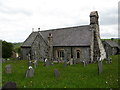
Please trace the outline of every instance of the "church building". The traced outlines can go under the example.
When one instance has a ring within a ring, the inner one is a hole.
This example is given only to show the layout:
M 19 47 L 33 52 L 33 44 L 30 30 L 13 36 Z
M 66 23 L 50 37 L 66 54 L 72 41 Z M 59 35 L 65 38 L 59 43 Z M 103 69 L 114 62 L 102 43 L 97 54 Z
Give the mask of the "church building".
M 71 58 L 78 63 L 82 61 L 93 62 L 99 60 L 101 57 L 101 59 L 105 59 L 106 57 L 106 53 L 101 41 L 100 37 L 99 28 L 99 24 L 98 17 L 99 19 L 98 12 L 96 11 L 94 11 L 90 13 L 90 23 L 89 25 L 70 27 L 62 28 L 47 30 L 40 30 L 40 28 L 38 28 L 38 31 L 33 31 L 23 43 L 21 47 L 21 58 L 25 60 L 39 60 L 43 61 L 45 57 L 46 58 L 49 60 L 60 60 L 62 61 L 71 59 Z

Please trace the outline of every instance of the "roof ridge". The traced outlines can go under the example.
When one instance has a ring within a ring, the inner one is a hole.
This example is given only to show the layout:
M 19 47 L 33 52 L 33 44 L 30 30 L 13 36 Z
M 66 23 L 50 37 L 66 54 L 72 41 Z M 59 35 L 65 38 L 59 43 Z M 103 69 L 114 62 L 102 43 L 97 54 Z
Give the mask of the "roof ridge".
M 28 40 L 32 35 L 34 33 L 39 33 L 37 32 L 32 32 L 23 43 L 21 46 L 25 46 L 23 45 L 27 42 L 25 41 L 29 41 Z M 36 35 L 33 41 L 34 41 L 37 35 Z
M 42 32 L 53 31 L 57 30 L 61 30 L 73 28 L 83 27 L 90 26 L 88 25 L 81 25 L 83 26 L 78 26 L 68 27 L 58 28 L 45 30 L 39 31 Z

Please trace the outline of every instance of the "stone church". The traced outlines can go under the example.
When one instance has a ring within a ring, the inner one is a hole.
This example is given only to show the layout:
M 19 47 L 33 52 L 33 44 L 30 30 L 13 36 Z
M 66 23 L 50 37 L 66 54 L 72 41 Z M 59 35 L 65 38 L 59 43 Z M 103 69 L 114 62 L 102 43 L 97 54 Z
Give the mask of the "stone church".
M 72 59 L 79 63 L 79 62 L 83 61 L 92 62 L 99 60 L 101 58 L 102 60 L 106 58 L 106 53 L 101 41 L 100 37 L 99 28 L 99 24 L 98 17 L 99 19 L 98 12 L 96 11 L 94 11 L 90 13 L 90 24 L 88 25 L 71 27 L 61 28 L 49 30 L 40 30 L 40 28 L 38 28 L 38 31 L 33 31 L 24 42 L 21 47 L 21 58 L 24 60 L 44 60 L 44 58 L 47 58 L 49 60 L 62 60 L 60 61 L 69 60 L 72 58 Z

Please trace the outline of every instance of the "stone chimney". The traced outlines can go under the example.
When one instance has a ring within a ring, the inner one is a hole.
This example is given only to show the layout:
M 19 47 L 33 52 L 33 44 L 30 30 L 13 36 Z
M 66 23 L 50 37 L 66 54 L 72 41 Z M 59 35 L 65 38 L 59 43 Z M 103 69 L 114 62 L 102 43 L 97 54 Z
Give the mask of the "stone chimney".
M 99 15 L 98 17 L 98 12 L 96 11 L 92 11 L 90 14 L 90 25 L 93 24 L 99 24 L 98 21 Z
M 32 32 L 34 32 L 34 28 L 32 28 Z
M 94 30 L 98 37 L 99 36 L 100 37 L 99 24 L 99 20 L 98 22 L 99 16 L 97 11 L 92 11 L 90 14 L 90 25 L 92 30 Z
M 51 60 L 53 59 L 53 37 L 51 33 L 49 33 L 48 39 L 48 43 L 49 47 L 48 52 L 49 56 L 48 59 Z

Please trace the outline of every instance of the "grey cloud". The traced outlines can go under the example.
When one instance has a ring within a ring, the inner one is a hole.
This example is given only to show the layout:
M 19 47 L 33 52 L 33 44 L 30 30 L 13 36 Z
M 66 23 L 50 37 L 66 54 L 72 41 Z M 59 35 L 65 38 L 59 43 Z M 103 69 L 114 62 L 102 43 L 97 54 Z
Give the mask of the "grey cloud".
M 110 9 L 105 11 L 101 13 L 100 17 L 101 16 L 100 20 L 101 18 L 100 23 L 102 25 L 113 25 L 118 23 L 118 16 L 117 18 L 118 12 L 116 8 L 112 8 Z
M 114 37 L 118 37 L 118 34 L 105 33 L 101 34 L 101 37 L 111 38 Z

